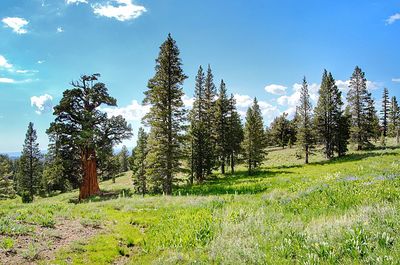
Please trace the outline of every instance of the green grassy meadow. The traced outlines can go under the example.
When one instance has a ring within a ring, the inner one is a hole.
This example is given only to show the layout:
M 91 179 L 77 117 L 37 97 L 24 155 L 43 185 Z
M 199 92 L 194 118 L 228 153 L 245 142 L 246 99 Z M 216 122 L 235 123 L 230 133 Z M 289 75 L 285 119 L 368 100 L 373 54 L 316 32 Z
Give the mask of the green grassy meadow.
M 100 184 L 105 195 L 77 204 L 77 191 L 48 198 L 37 198 L 33 204 L 20 204 L 20 199 L 0 201 L 0 260 L 5 264 L 323 264 L 398 264 L 400 260 L 400 149 L 393 145 L 386 148 L 359 152 L 351 151 L 346 157 L 325 161 L 319 153 L 311 157 L 310 165 L 303 165 L 301 160 L 295 158 L 295 149 L 271 149 L 261 171 L 249 177 L 244 168 L 239 168 L 236 174 L 218 175 L 201 185 L 175 187 L 174 196 L 145 196 L 133 195 L 129 172 L 116 179 L 116 184 L 109 181 Z

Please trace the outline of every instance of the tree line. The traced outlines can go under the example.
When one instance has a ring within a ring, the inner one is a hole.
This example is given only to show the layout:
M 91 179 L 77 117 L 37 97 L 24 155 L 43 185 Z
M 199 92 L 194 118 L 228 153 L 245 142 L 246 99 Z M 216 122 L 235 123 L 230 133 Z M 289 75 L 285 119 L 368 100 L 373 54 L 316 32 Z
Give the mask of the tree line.
M 183 177 L 190 184 L 203 182 L 218 170 L 223 174 L 234 173 L 237 164 L 245 164 L 250 175 L 258 169 L 267 156 L 267 146 L 297 147 L 297 156 L 307 163 L 316 146 L 320 144 L 327 159 L 345 155 L 351 142 L 358 151 L 369 148 L 380 138 L 383 145 L 387 136 L 396 137 L 399 144 L 399 121 L 400 113 L 396 97 L 389 98 L 388 89 L 384 89 L 380 119 L 377 114 L 373 98 L 367 88 L 367 80 L 361 68 L 356 67 L 351 77 L 345 106 L 342 93 L 338 88 L 332 74 L 324 69 L 316 107 L 312 107 L 307 80 L 304 76 L 300 90 L 300 99 L 293 119 L 289 120 L 288 114 L 284 113 L 273 120 L 269 127 L 265 127 L 261 109 L 256 98 L 247 110 L 243 125 L 233 94 L 229 94 L 224 79 L 216 87 L 210 64 L 205 71 L 201 65 L 196 75 L 193 106 L 188 112 L 183 103 L 183 84 L 187 77 L 183 72 L 180 52 L 174 39 L 170 34 L 161 46 L 156 62 L 154 75 L 148 82 L 143 103 L 151 108 L 143 119 L 143 125 L 137 133 L 137 143 L 130 156 L 125 145 L 117 156 L 113 152 L 113 147 L 132 136 L 132 129 L 122 116 L 110 117 L 98 108 L 103 105 L 116 106 L 116 99 L 109 95 L 106 85 L 98 81 L 100 74 L 86 75 L 71 84 L 72 88 L 65 91 L 59 104 L 54 107 L 55 118 L 47 131 L 50 141 L 46 155 L 41 154 L 33 124 L 29 123 L 21 157 L 14 161 L 4 155 L 0 156 L 0 197 L 9 198 L 19 194 L 26 203 L 32 201 L 35 195 L 48 195 L 55 191 L 64 192 L 79 187 L 79 199 L 84 199 L 100 193 L 98 179 L 114 179 L 117 174 L 131 170 L 134 188 L 139 194 L 156 193 L 172 194 L 174 185 Z

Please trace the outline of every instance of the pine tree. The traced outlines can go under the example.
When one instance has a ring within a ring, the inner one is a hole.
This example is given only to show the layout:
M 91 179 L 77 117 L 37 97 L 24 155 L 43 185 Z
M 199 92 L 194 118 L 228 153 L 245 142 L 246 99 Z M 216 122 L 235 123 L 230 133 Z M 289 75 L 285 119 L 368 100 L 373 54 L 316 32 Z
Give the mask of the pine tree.
M 212 71 L 209 64 L 208 67 L 205 79 L 204 92 L 204 102 L 205 114 L 204 121 L 206 130 L 204 132 L 204 154 L 205 158 L 204 163 L 204 167 L 207 175 L 211 174 L 216 162 L 216 132 L 217 130 L 215 117 L 216 107 L 216 87 L 214 83 Z
M 335 150 L 337 153 L 339 157 L 341 157 L 345 155 L 348 150 L 347 145 L 348 147 L 350 135 L 351 116 L 349 107 L 347 106 L 345 110 L 340 116 L 337 130 L 335 132 Z
M 134 161 L 132 165 L 133 179 L 133 184 L 137 193 L 144 195 L 148 192 L 146 174 L 146 157 L 148 152 L 147 141 L 148 136 L 146 132 L 145 132 L 143 128 L 139 128 L 137 144 L 135 148 L 135 156 Z
M 191 150 L 191 160 L 192 176 L 194 173 L 196 180 L 200 183 L 202 183 L 207 173 L 206 162 L 206 149 L 207 135 L 205 134 L 207 130 L 205 122 L 206 116 L 205 101 L 205 79 L 203 70 L 201 66 L 200 66 L 196 77 L 195 92 L 193 107 L 191 111 L 189 116 L 190 126 Z
M 14 198 L 15 196 L 15 191 L 13 185 L 13 177 L 12 162 L 9 158 L 8 156 L 0 154 L 0 200 L 3 199 L 7 199 Z
M 396 143 L 399 144 L 399 129 L 400 115 L 400 111 L 399 106 L 397 100 L 395 96 L 394 95 L 391 99 L 391 102 L 388 116 L 389 124 L 389 135 L 392 137 L 396 137 Z
M 300 101 L 296 111 L 297 129 L 298 132 L 297 137 L 297 142 L 299 146 L 305 154 L 305 162 L 307 165 L 309 161 L 309 157 L 314 141 L 312 123 L 312 106 L 310 101 L 310 97 L 307 82 L 304 76 L 302 86 L 300 92 Z
M 144 116 L 144 123 L 150 126 L 150 132 L 148 140 L 148 148 L 149 152 L 146 158 L 146 174 L 151 182 L 153 191 L 157 192 L 161 191 L 168 195 L 172 194 L 172 186 L 176 175 L 180 170 L 180 159 L 183 154 L 182 146 L 183 138 L 183 132 L 185 128 L 184 122 L 186 118 L 182 97 L 184 94 L 182 88 L 183 83 L 187 76 L 183 73 L 179 50 L 174 39 L 169 34 L 167 40 L 161 45 L 159 55 L 156 60 L 155 75 L 148 81 L 148 89 L 145 93 L 144 104 L 150 104 L 150 111 Z
M 241 144 L 243 140 L 244 136 L 243 129 L 240 116 L 236 109 L 236 102 L 234 97 L 232 93 L 229 103 L 228 115 L 229 119 L 228 121 L 229 125 L 228 136 L 228 144 L 229 162 L 231 169 L 231 173 L 235 173 L 235 166 L 238 159 L 239 154 L 241 150 Z
M 384 138 L 385 137 L 382 129 L 379 123 L 379 118 L 376 111 L 375 106 L 374 100 L 372 97 L 371 93 L 367 93 L 365 100 L 366 101 L 365 116 L 366 121 L 365 122 L 365 127 L 367 138 L 373 138 L 376 142 L 382 134 Z
M 324 146 L 324 151 L 326 158 L 330 159 L 334 155 L 334 151 L 338 149 L 337 147 L 340 135 L 338 135 L 339 131 L 338 131 L 341 118 L 342 114 L 342 109 L 343 103 L 341 99 L 341 93 L 337 87 L 334 79 L 331 73 L 324 69 L 321 85 L 319 92 L 319 97 L 317 105 L 315 109 L 315 121 L 318 138 L 323 142 Z
M 126 146 L 124 144 L 121 149 L 121 150 L 118 155 L 119 161 L 119 167 L 120 165 L 119 171 L 120 173 L 125 172 L 129 170 L 129 152 Z
M 223 80 L 221 80 L 220 89 L 219 88 L 218 98 L 215 104 L 215 113 L 216 133 L 215 137 L 216 143 L 216 154 L 218 158 L 218 163 L 220 166 L 222 174 L 225 174 L 225 170 L 226 160 L 229 155 L 229 145 L 228 140 L 229 122 L 228 118 L 229 106 L 229 100 L 227 97 L 227 93 L 226 86 Z
M 290 135 L 290 123 L 288 119 L 287 118 L 288 114 L 284 112 L 283 114 L 275 118 L 272 122 L 270 128 L 271 135 L 273 139 L 274 143 L 275 143 L 280 146 L 284 149 L 287 145 L 289 141 Z
M 243 150 L 247 165 L 248 169 L 248 173 L 250 174 L 261 164 L 264 159 L 266 154 L 265 149 L 266 145 L 265 134 L 263 127 L 263 119 L 261 113 L 261 111 L 256 98 L 255 98 L 252 106 L 248 108 L 246 115 L 246 121 L 244 131 Z
M 371 132 L 368 123 L 367 111 L 368 107 L 368 100 L 369 98 L 366 83 L 365 73 L 357 65 L 354 71 L 350 80 L 350 87 L 349 91 L 347 95 L 347 100 L 350 107 L 351 119 L 351 141 L 357 145 L 357 150 L 361 150 L 368 146 L 369 142 L 368 138 Z
M 385 137 L 387 136 L 388 128 L 388 117 L 390 109 L 389 93 L 387 88 L 384 88 L 382 99 L 381 119 L 381 121 L 383 136 Z
M 19 163 L 18 172 L 18 181 L 19 193 L 21 193 L 26 203 L 27 202 L 32 202 L 35 195 L 39 192 L 41 181 L 42 172 L 41 171 L 41 160 L 42 156 L 40 152 L 39 145 L 37 142 L 37 136 L 36 131 L 32 122 L 29 122 L 28 128 L 21 155 Z

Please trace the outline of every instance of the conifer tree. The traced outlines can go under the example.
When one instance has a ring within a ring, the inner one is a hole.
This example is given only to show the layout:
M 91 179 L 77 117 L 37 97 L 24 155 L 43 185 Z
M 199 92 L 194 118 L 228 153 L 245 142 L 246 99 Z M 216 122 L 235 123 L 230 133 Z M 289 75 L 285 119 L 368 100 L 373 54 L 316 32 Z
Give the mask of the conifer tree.
M 232 93 L 229 102 L 228 116 L 229 118 L 228 144 L 229 152 L 229 162 L 231 169 L 231 173 L 234 173 L 236 163 L 241 149 L 241 145 L 244 136 L 243 129 L 240 116 L 236 109 L 236 102 Z
M 135 157 L 132 164 L 133 180 L 133 184 L 137 193 L 144 195 L 148 192 L 146 174 L 146 157 L 148 152 L 147 141 L 147 134 L 143 128 L 139 128 L 138 134 L 138 138 L 137 143 L 135 149 Z
M 318 138 L 323 142 L 324 146 L 324 151 L 326 158 L 330 159 L 334 155 L 334 151 L 337 150 L 338 142 L 340 137 L 339 132 L 339 126 L 342 114 L 342 107 L 343 103 L 341 99 L 341 93 L 337 87 L 334 79 L 331 73 L 324 69 L 321 85 L 319 92 L 319 97 L 317 105 L 315 109 L 315 121 Z
M 125 172 L 129 170 L 129 152 L 126 146 L 124 144 L 121 149 L 121 150 L 118 155 L 119 163 L 119 171 L 120 173 Z
M 37 136 L 36 131 L 32 122 L 29 123 L 24 143 L 23 148 L 19 162 L 18 171 L 18 183 L 19 191 L 23 196 L 25 202 L 32 202 L 34 197 L 38 192 L 40 187 L 41 181 L 41 158 L 42 156 L 40 152 L 39 145 L 37 142 Z
M 216 154 L 218 158 L 218 163 L 221 169 L 221 173 L 225 175 L 225 167 L 227 158 L 229 154 L 229 145 L 228 141 L 229 123 L 228 117 L 229 107 L 229 99 L 227 98 L 227 94 L 226 85 L 222 79 L 219 90 L 218 97 L 215 104 L 215 113 L 216 133 L 215 137 L 216 143 Z
M 381 117 L 381 121 L 383 136 L 385 137 L 387 136 L 388 128 L 388 117 L 390 109 L 389 93 L 387 88 L 384 88 L 383 92 L 382 101 Z
M 347 145 L 348 147 L 350 135 L 350 126 L 351 118 L 350 109 L 347 105 L 344 112 L 339 116 L 339 120 L 337 129 L 335 132 L 335 150 L 337 153 L 339 157 L 341 157 L 345 155 L 348 150 Z
M 0 154 L 0 200 L 3 199 L 7 199 L 14 198 L 15 196 L 15 191 L 13 185 L 13 177 L 12 162 L 9 158 L 8 156 Z
M 349 91 L 347 95 L 347 100 L 350 107 L 351 119 L 351 141 L 357 145 L 357 150 L 361 150 L 368 146 L 369 142 L 368 138 L 371 133 L 371 131 L 368 125 L 368 118 L 367 111 L 368 107 L 369 99 L 366 83 L 365 73 L 357 65 L 354 71 L 350 80 L 350 87 Z
M 270 128 L 270 132 L 274 142 L 275 143 L 280 146 L 281 146 L 283 150 L 287 145 L 289 141 L 290 135 L 290 123 L 288 119 L 287 118 L 288 114 L 284 112 L 283 114 L 275 118 L 272 122 Z
M 366 102 L 365 115 L 366 122 L 365 123 L 366 133 L 368 138 L 372 138 L 376 141 L 377 141 L 379 137 L 383 136 L 384 139 L 385 137 L 384 133 L 379 123 L 379 118 L 376 111 L 375 106 L 374 100 L 372 97 L 371 93 L 367 93 L 367 95 L 365 99 Z
M 215 164 L 216 156 L 216 122 L 215 118 L 216 102 L 216 87 L 214 83 L 212 71 L 209 64 L 208 67 L 205 79 L 204 90 L 204 104 L 205 114 L 204 121 L 206 130 L 204 132 L 204 146 L 204 154 L 205 158 L 204 163 L 204 167 L 207 175 L 211 174 Z
M 400 112 L 397 100 L 395 96 L 394 95 L 391 99 L 391 102 L 388 116 L 389 126 L 389 133 L 391 137 L 396 137 L 396 143 L 399 144 L 399 128 L 400 116 Z
M 146 158 L 146 174 L 151 182 L 153 191 L 158 192 L 163 192 L 168 195 L 172 194 L 172 186 L 176 175 L 180 170 L 180 159 L 183 155 L 182 144 L 184 138 L 183 133 L 185 126 L 184 122 L 186 118 L 182 97 L 184 94 L 182 88 L 183 83 L 187 76 L 183 73 L 179 50 L 174 39 L 169 35 L 165 42 L 161 45 L 159 55 L 156 60 L 155 75 L 148 81 L 148 89 L 145 93 L 144 104 L 150 104 L 150 111 L 144 116 L 144 121 L 150 128 L 150 132 L 148 140 L 148 148 L 149 152 Z
M 246 115 L 246 119 L 244 131 L 243 150 L 249 174 L 250 174 L 261 164 L 264 159 L 266 154 L 265 150 L 266 144 L 265 133 L 263 127 L 263 120 L 262 116 L 261 111 L 256 98 L 255 98 L 252 106 L 248 108 Z
M 191 161 L 192 174 L 194 174 L 196 179 L 199 183 L 202 183 L 207 173 L 206 162 L 206 157 L 207 139 L 206 131 L 209 129 L 206 126 L 205 91 L 205 78 L 203 70 L 201 66 L 200 66 L 196 77 L 195 92 L 193 107 L 190 112 L 189 119 L 190 123 L 190 127 L 191 149 L 192 150 L 191 155 L 192 156 Z
M 308 84 L 304 76 L 302 86 L 300 92 L 300 101 L 297 107 L 296 116 L 297 132 L 297 142 L 299 146 L 305 154 L 305 163 L 308 164 L 309 160 L 309 156 L 313 147 L 314 139 L 313 135 L 312 120 L 312 106 L 310 101 L 310 97 L 308 88 Z

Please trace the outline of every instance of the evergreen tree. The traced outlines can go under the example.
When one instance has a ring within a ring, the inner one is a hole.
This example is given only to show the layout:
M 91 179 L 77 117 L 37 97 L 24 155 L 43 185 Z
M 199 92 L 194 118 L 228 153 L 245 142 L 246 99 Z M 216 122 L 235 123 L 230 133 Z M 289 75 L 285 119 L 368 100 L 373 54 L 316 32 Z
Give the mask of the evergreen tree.
M 339 117 L 339 121 L 337 130 L 335 132 L 335 150 L 337 153 L 339 157 L 344 156 L 348 150 L 347 146 L 349 145 L 351 119 L 350 108 L 347 106 L 344 112 Z
M 337 150 L 338 143 L 340 136 L 338 131 L 341 118 L 342 114 L 342 107 L 343 103 L 341 99 L 341 93 L 337 87 L 334 79 L 331 73 L 328 73 L 327 70 L 324 70 L 321 85 L 319 92 L 319 97 L 317 105 L 315 109 L 315 121 L 317 133 L 319 139 L 324 145 L 324 151 L 326 158 L 330 159 L 334 155 L 334 151 Z
M 146 174 L 146 157 L 148 152 L 147 141 L 147 134 L 143 128 L 139 128 L 137 144 L 135 148 L 135 158 L 132 165 L 133 179 L 133 184 L 137 193 L 144 195 L 148 192 Z
M 215 117 L 216 103 L 216 87 L 214 83 L 212 71 L 209 64 L 208 67 L 205 79 L 204 92 L 204 102 L 205 116 L 204 121 L 206 130 L 204 132 L 204 157 L 205 155 L 204 165 L 207 175 L 211 174 L 215 164 L 216 156 L 216 130 L 217 130 Z
M 120 165 L 119 172 L 122 173 L 120 172 L 125 172 L 129 170 L 129 152 L 126 146 L 124 145 L 123 145 L 121 150 L 118 155 L 119 161 L 119 167 Z
M 218 158 L 218 163 L 221 169 L 221 173 L 225 175 L 225 170 L 226 160 L 229 155 L 229 145 L 228 141 L 229 121 L 228 117 L 229 107 L 229 100 L 227 97 L 227 93 L 226 86 L 223 80 L 221 80 L 220 89 L 219 88 L 218 98 L 215 104 L 216 105 L 215 110 L 216 135 L 215 137 L 216 141 L 216 154 Z
M 375 104 L 373 99 L 371 93 L 367 93 L 367 95 L 365 99 L 366 102 L 365 115 L 366 122 L 365 123 L 366 133 L 368 138 L 373 138 L 376 142 L 382 134 L 384 138 L 385 136 L 381 127 L 379 123 L 379 118 L 377 114 L 377 112 L 375 108 Z
M 347 100 L 350 107 L 351 119 L 351 141 L 357 145 L 357 150 L 361 150 L 368 146 L 369 142 L 368 138 L 371 132 L 368 123 L 367 111 L 369 98 L 366 83 L 365 73 L 357 65 L 354 71 L 350 80 L 350 87 L 349 91 L 347 95 Z
M 381 119 L 381 121 L 383 136 L 385 137 L 387 136 L 388 128 L 388 117 L 390 109 L 389 93 L 387 88 L 384 88 L 382 99 Z
M 8 156 L 0 154 L 0 200 L 3 199 L 7 199 L 14 198 L 15 196 L 15 191 L 13 185 L 13 177 L 12 162 L 9 158 Z
M 44 166 L 43 170 L 42 185 L 43 192 L 50 194 L 55 191 L 66 192 L 69 188 L 69 184 L 67 179 L 63 177 L 65 168 L 64 170 L 63 160 L 61 156 L 59 155 L 58 150 L 49 145 L 48 153 L 45 156 Z
M 97 161 L 97 150 L 109 147 L 131 137 L 131 128 L 122 116 L 108 118 L 107 114 L 98 109 L 102 105 L 116 106 L 116 100 L 109 95 L 106 85 L 97 81 L 100 76 L 99 74 L 94 74 L 89 76 L 81 76 L 79 81 L 70 83 L 74 87 L 63 92 L 63 97 L 59 104 L 54 109 L 55 120 L 47 131 L 51 138 L 54 138 L 56 142 L 60 141 L 61 150 L 64 152 L 61 156 L 64 160 L 64 153 L 67 157 L 67 161 L 73 165 L 80 164 L 74 170 L 79 172 L 79 199 L 85 199 L 100 192 L 98 181 Z M 64 168 L 70 168 L 71 165 L 64 165 Z M 69 146 L 72 149 L 66 151 Z
M 256 98 L 255 98 L 252 106 L 248 108 L 246 115 L 246 121 L 244 131 L 243 150 L 247 165 L 249 174 L 261 164 L 264 159 L 266 154 L 265 149 L 266 145 L 265 134 L 263 127 L 263 119 L 261 113 L 261 111 Z
M 394 95 L 391 99 L 391 101 L 388 118 L 389 122 L 389 133 L 391 137 L 396 137 L 396 143 L 399 144 L 399 131 L 400 113 L 399 106 L 397 100 L 395 96 Z
M 205 79 L 203 70 L 201 66 L 200 66 L 196 77 L 195 92 L 193 107 L 190 113 L 189 118 L 190 122 L 190 126 L 191 150 L 191 162 L 192 176 L 194 173 L 196 180 L 200 183 L 202 183 L 207 173 L 206 162 L 206 147 L 207 138 L 206 132 L 207 130 L 205 121 L 206 117 L 205 100 Z
M 243 129 L 240 116 L 236 109 L 236 102 L 232 93 L 229 103 L 228 115 L 229 119 L 228 124 L 229 122 L 228 141 L 229 163 L 231 167 L 231 173 L 234 173 L 236 163 L 238 159 L 239 154 L 241 150 L 241 144 L 243 140 L 244 136 Z
M 144 122 L 150 126 L 150 132 L 148 140 L 148 148 L 149 152 L 146 158 L 146 174 L 151 182 L 153 191 L 157 192 L 163 191 L 167 195 L 172 194 L 172 186 L 176 175 L 180 170 L 180 159 L 183 154 L 182 145 L 185 126 L 184 122 L 186 118 L 182 97 L 184 94 L 182 88 L 183 82 L 187 77 L 183 73 L 181 60 L 179 56 L 180 53 L 175 41 L 169 33 L 167 40 L 161 45 L 159 55 L 156 60 L 155 75 L 148 81 L 148 89 L 145 93 L 144 104 L 150 104 L 151 108 L 144 118 Z
M 37 136 L 36 131 L 32 122 L 29 123 L 24 143 L 23 148 L 19 162 L 18 173 L 18 181 L 19 193 L 21 193 L 24 199 L 26 198 L 25 202 L 32 202 L 34 196 L 39 192 L 41 181 L 42 172 L 41 163 L 41 158 L 42 156 L 39 149 L 39 145 L 37 142 Z
M 288 114 L 284 112 L 283 114 L 275 118 L 272 122 L 270 127 L 271 135 L 274 140 L 274 144 L 275 143 L 280 146 L 284 149 L 287 145 L 289 141 L 290 137 L 290 123 L 288 119 L 287 118 Z
M 296 115 L 297 121 L 297 129 L 298 133 L 297 140 L 299 146 L 305 154 L 305 162 L 307 165 L 309 161 L 309 157 L 314 141 L 312 123 L 312 109 L 308 87 L 308 85 L 305 77 L 304 76 L 302 86 L 300 92 L 300 101 L 297 107 Z

